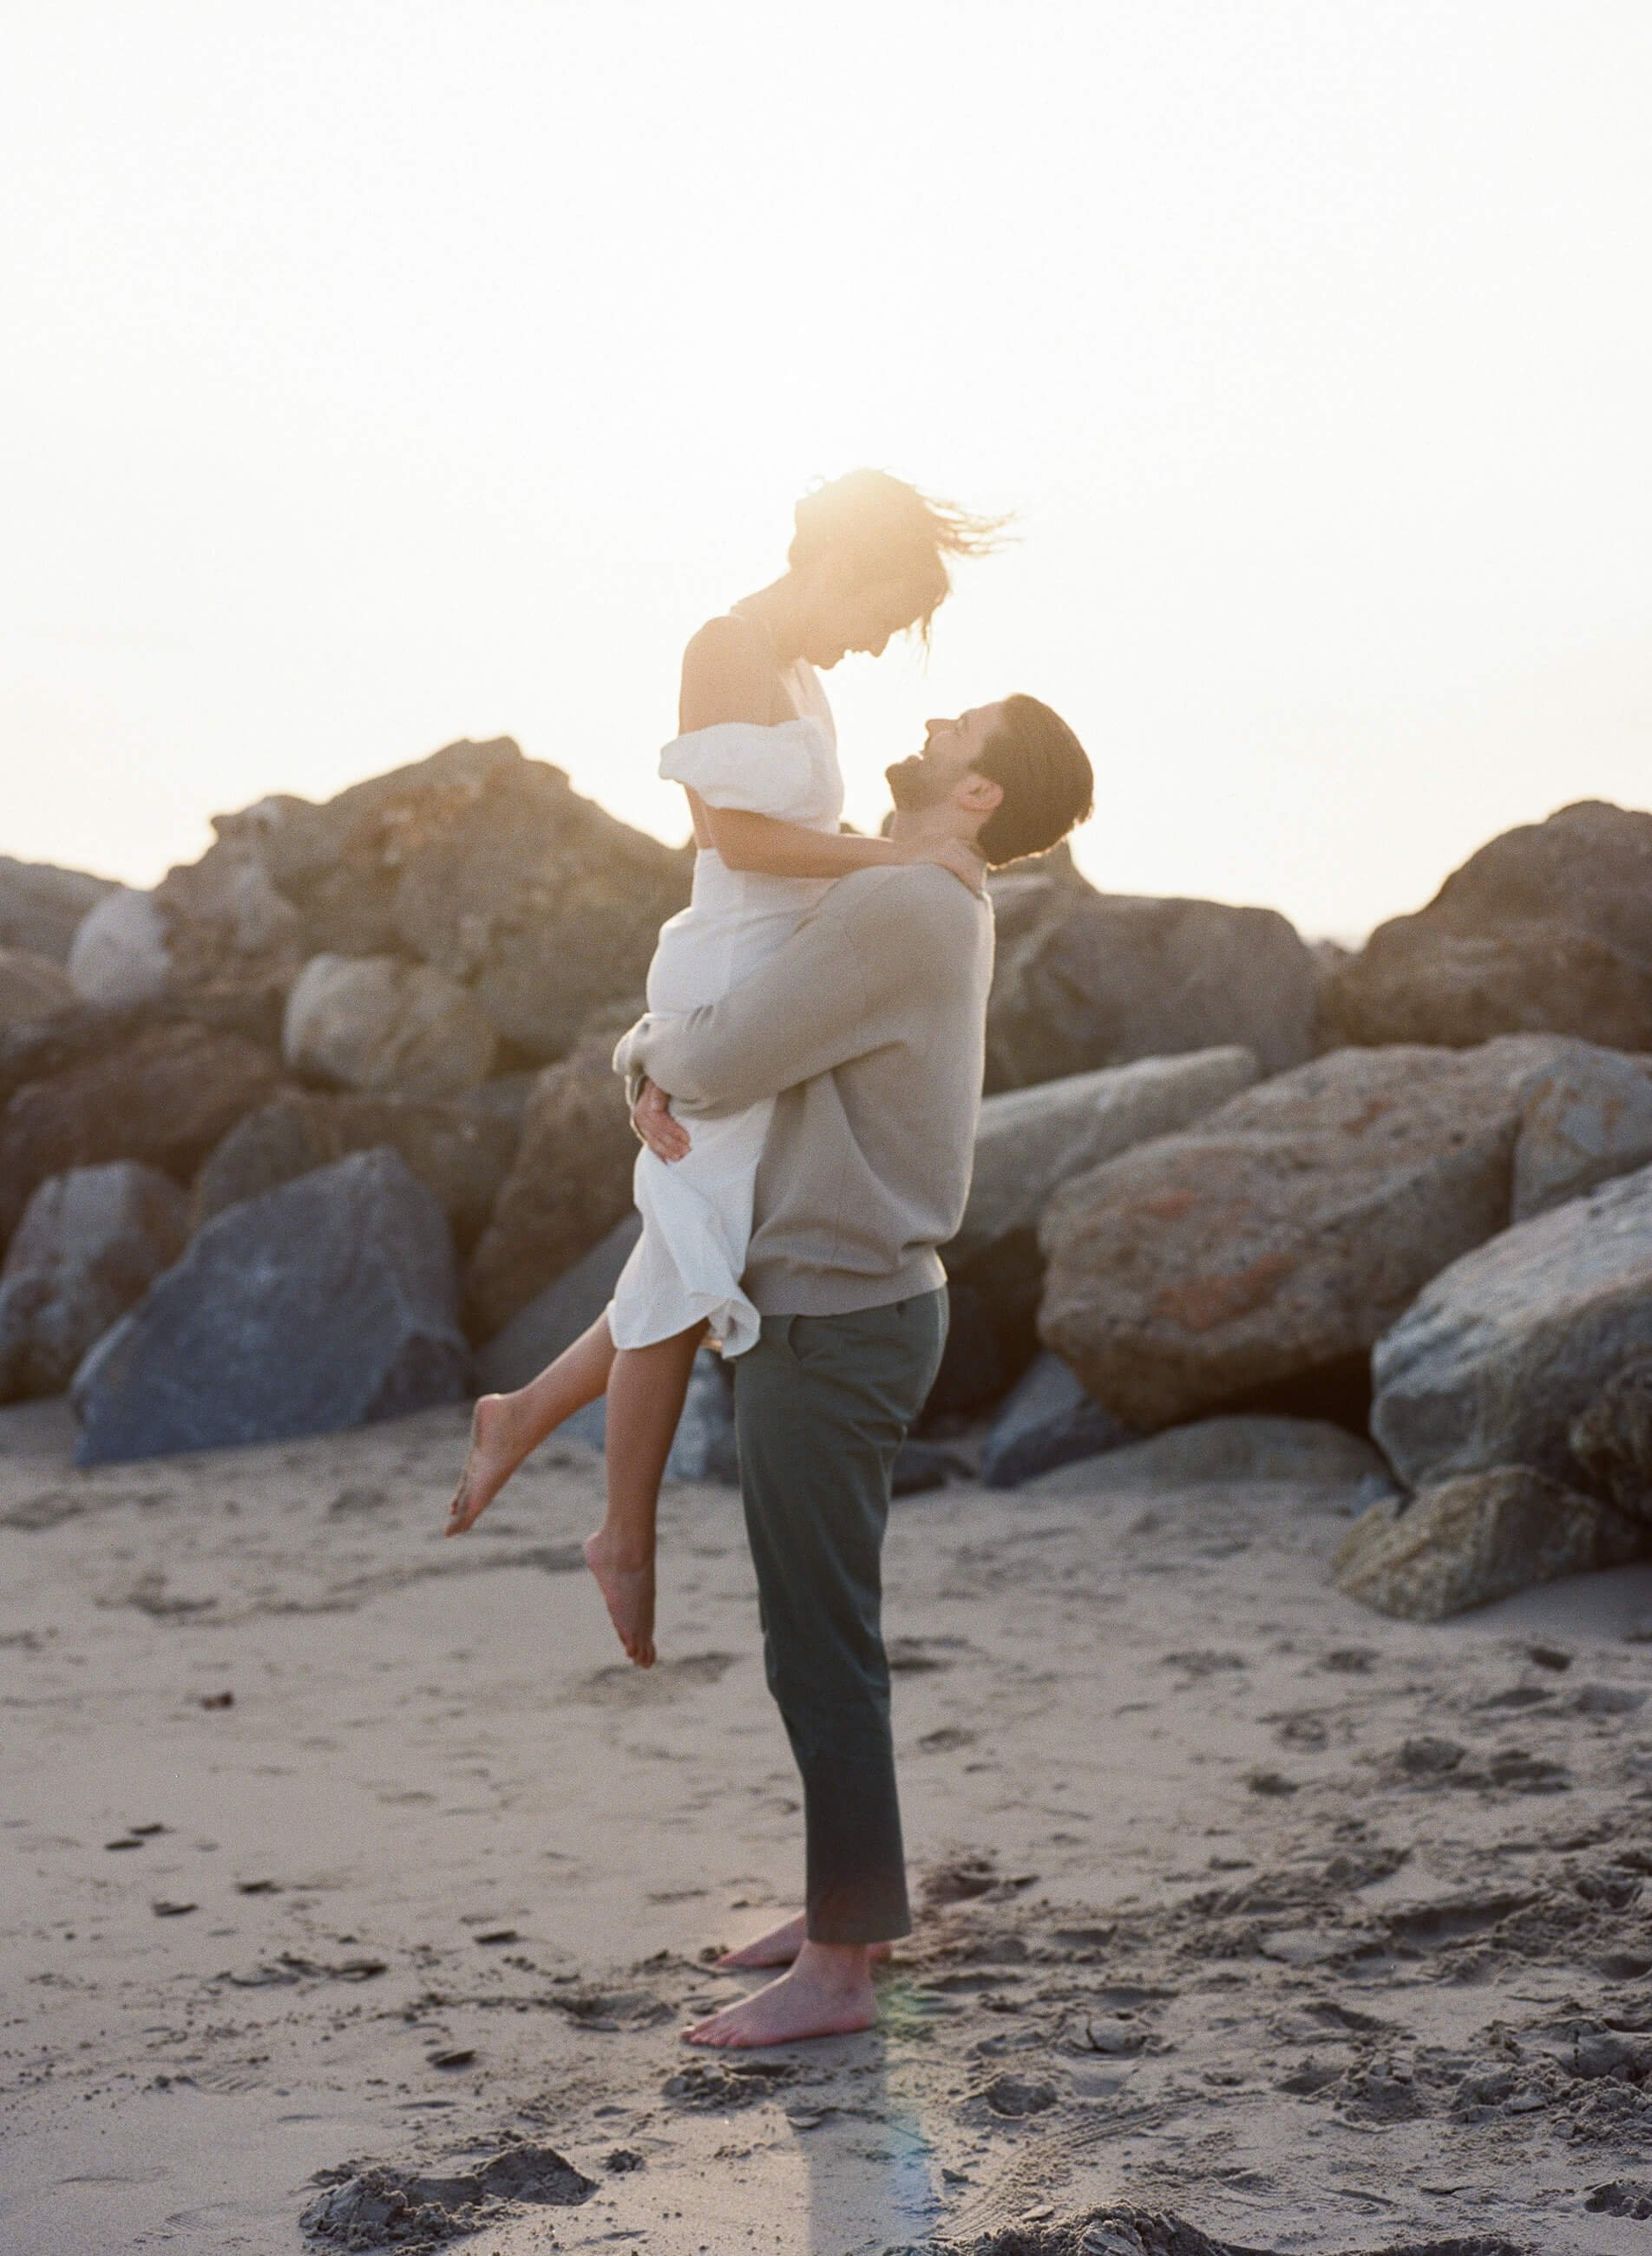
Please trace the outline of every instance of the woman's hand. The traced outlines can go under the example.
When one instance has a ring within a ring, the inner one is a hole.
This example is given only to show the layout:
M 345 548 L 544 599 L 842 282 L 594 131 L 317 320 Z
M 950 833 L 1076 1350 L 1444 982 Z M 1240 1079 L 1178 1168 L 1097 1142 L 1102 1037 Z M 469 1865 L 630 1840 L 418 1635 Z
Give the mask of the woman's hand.
M 683 1159 L 690 1150 L 690 1140 L 685 1130 L 669 1111 L 671 1097 L 645 1077 L 631 1112 L 632 1125 L 639 1140 L 662 1161 L 669 1162 Z
M 980 896 L 985 892 L 986 864 L 978 852 L 959 840 L 943 839 L 914 850 L 909 857 L 914 863 L 929 863 L 947 870 L 974 895 Z

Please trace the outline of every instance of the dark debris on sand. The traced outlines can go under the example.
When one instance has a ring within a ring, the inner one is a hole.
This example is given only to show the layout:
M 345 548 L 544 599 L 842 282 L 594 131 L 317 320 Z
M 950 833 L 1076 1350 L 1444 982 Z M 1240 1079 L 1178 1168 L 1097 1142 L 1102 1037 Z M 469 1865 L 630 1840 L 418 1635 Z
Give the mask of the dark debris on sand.
M 597 2186 L 553 2149 L 525 2144 L 507 2147 L 483 2166 L 450 2175 L 428 2175 L 389 2165 L 347 2166 L 305 2209 L 300 2224 L 312 2240 L 353 2252 L 395 2246 L 416 2256 L 483 2230 L 506 2224 L 522 2206 L 578 2206 L 597 2191 Z
M 1068 2218 L 1034 2224 L 1020 2224 L 965 2240 L 937 2239 L 886 2251 L 886 2256 L 1273 2256 L 1273 2252 L 1251 2245 L 1214 2240 L 1173 2213 L 1107 2207 Z M 1530 2246 L 1496 2236 L 1405 2242 L 1368 2252 L 1368 2256 L 1536 2256 Z

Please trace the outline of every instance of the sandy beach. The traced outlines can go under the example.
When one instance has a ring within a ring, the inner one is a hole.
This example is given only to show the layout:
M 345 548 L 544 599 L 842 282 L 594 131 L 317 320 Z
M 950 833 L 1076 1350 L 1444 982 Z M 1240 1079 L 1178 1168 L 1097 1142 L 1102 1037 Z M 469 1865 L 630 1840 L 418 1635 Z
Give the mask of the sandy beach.
M 660 1667 L 645 1676 L 619 1660 L 575 1547 L 595 1515 L 597 1461 L 576 1442 L 547 1449 L 462 1546 L 438 1536 L 465 1421 L 453 1408 L 318 1441 L 73 1472 L 67 1411 L 49 1402 L 0 1416 L 6 1857 L 4 2246 L 13 2256 L 376 2246 L 366 2164 L 441 2183 L 406 2196 L 398 2245 L 427 2247 L 466 2225 L 489 2256 L 555 2247 L 854 2256 L 923 2244 L 1130 2250 L 1128 2238 L 1051 2236 L 1099 2208 L 1170 2215 L 1219 2245 L 1323 2252 L 1446 2243 L 1606 2253 L 1641 2249 L 1652 2206 L 1652 1567 L 1562 1583 L 1437 1628 L 1383 1620 L 1335 1591 L 1327 1565 L 1353 1493 L 1281 1484 L 1155 1493 L 1106 1484 L 1094 1463 L 1012 1496 L 957 1487 L 898 1504 L 886 1559 L 909 1851 L 925 1909 L 888 1972 L 879 2031 L 766 2055 L 707 2057 L 681 2045 L 684 2020 L 742 1988 L 705 1962 L 795 1901 L 801 1857 L 794 1777 L 763 1679 L 737 1497 L 680 1484 L 666 1498 Z

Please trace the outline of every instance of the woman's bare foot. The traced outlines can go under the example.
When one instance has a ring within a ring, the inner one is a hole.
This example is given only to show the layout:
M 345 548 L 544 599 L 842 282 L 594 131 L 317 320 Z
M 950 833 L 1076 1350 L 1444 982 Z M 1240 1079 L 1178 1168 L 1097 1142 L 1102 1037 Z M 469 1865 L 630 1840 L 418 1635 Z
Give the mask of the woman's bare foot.
M 714 1963 L 722 1970 L 747 1970 L 790 1965 L 796 1960 L 807 1938 L 805 1914 L 799 1913 L 750 1942 L 725 1953 Z M 888 1959 L 893 1954 L 893 1943 L 883 1942 L 869 1946 L 869 1956 L 874 1963 Z
M 495 1394 L 480 1397 L 474 1407 L 469 1446 L 444 1533 L 448 1538 L 462 1533 L 473 1525 L 531 1450 L 533 1441 L 522 1432 L 511 1396 Z
M 874 2025 L 877 2008 L 866 1948 L 805 1942 L 789 1970 L 751 1996 L 682 2032 L 686 2042 L 721 2048 L 749 2048 L 864 2030 Z
M 597 1580 L 619 1639 L 632 1661 L 643 1667 L 652 1667 L 656 1658 L 653 1634 L 655 1579 L 653 1556 L 641 1564 L 621 1559 L 605 1529 L 600 1529 L 586 1539 L 582 1546 L 585 1562 Z

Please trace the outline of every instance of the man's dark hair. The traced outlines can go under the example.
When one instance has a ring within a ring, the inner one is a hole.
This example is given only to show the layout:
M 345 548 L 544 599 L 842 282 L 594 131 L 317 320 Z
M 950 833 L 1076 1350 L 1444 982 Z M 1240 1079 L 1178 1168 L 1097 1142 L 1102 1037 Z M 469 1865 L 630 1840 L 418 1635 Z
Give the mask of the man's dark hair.
M 1050 708 L 1027 694 L 1014 694 L 1003 701 L 1003 716 L 974 766 L 974 772 L 1002 786 L 1004 799 L 982 826 L 975 842 L 990 864 L 997 866 L 1049 850 L 1092 812 L 1094 781 L 1091 763 L 1073 731 Z

